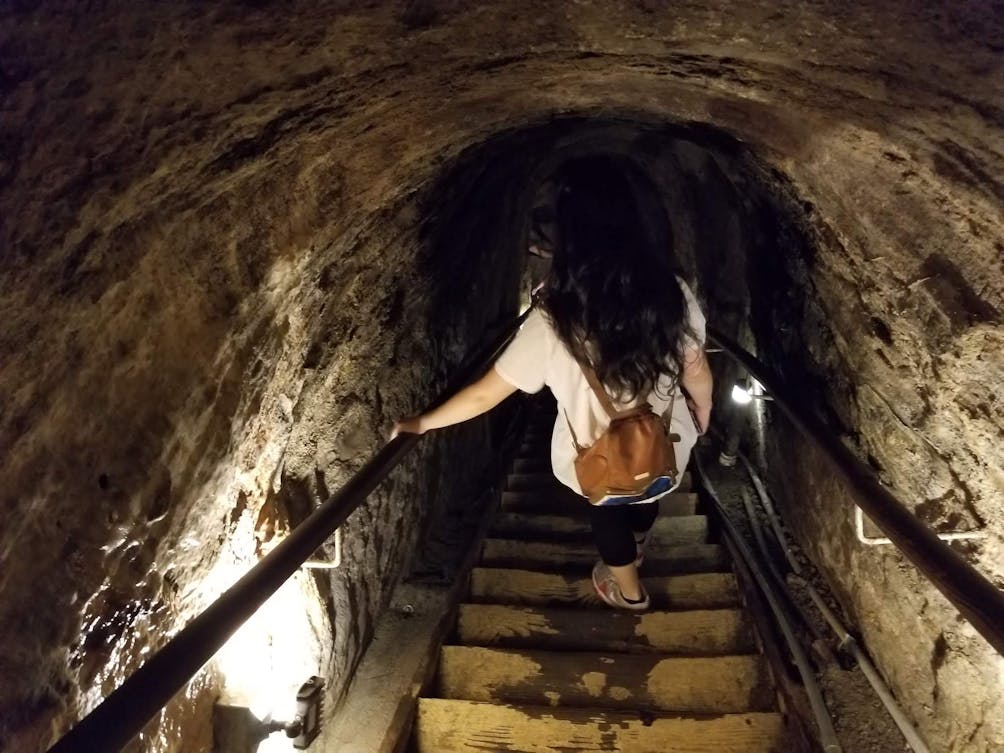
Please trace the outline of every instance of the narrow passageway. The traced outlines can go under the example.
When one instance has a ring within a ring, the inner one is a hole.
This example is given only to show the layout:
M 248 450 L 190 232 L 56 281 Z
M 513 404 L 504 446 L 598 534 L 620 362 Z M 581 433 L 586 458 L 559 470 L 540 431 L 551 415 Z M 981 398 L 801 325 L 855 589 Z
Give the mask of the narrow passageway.
M 985 581 L 1004 584 L 1004 129 L 1004 17 L 997 2 L 736 0 L 501 0 L 311 0 L 0 2 L 0 512 L 0 750 L 41 753 L 94 709 L 166 643 L 289 537 L 385 446 L 390 422 L 423 408 L 449 385 L 463 360 L 517 314 L 547 262 L 533 254 L 550 201 L 547 179 L 563 159 L 595 153 L 620 154 L 649 172 L 671 221 L 672 257 L 715 328 L 761 358 L 832 436 Z M 150 722 L 128 753 L 211 752 L 215 706 L 232 702 L 274 719 L 294 712 L 296 691 L 310 676 L 324 677 L 327 715 L 351 706 L 350 689 L 380 625 L 402 617 L 401 588 L 450 590 L 495 487 L 512 410 L 425 438 L 310 557 L 315 567 L 299 569 Z M 768 485 L 800 553 L 912 723 L 936 753 L 993 753 L 1004 748 L 1004 658 L 856 504 L 855 495 L 774 405 L 752 404 L 742 444 Z M 485 556 L 511 557 L 477 571 L 520 569 L 551 546 L 494 534 Z M 728 390 L 747 375 L 724 357 L 716 362 L 715 430 L 729 432 Z M 544 517 L 568 549 L 575 553 L 575 523 Z M 524 600 L 540 578 L 505 574 Z M 539 524 L 511 511 L 495 533 Z M 551 648 L 471 646 L 471 651 L 537 651 Z

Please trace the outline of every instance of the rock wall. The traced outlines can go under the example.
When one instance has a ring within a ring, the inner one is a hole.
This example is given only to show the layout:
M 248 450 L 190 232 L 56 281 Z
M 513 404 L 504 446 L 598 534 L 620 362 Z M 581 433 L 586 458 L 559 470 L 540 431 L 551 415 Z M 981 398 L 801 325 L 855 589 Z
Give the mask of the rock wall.
M 1004 335 L 996 305 L 979 298 L 947 259 L 933 253 L 922 261 L 913 278 L 897 273 L 878 252 L 859 251 L 879 271 L 868 276 L 832 256 L 848 254 L 824 219 L 817 216 L 800 223 L 782 222 L 776 239 L 793 251 L 781 267 L 763 267 L 755 273 L 753 286 L 755 343 L 798 398 L 811 406 L 837 436 L 841 436 L 917 516 L 939 532 L 970 532 L 985 537 L 950 544 L 996 585 L 1004 584 L 1004 559 L 1000 473 L 1004 459 L 999 439 L 1004 408 L 994 386 L 1004 381 Z M 765 464 L 781 494 L 785 514 L 807 552 L 828 577 L 854 627 L 933 751 L 994 751 L 1004 743 L 1004 683 L 1001 672 L 1004 661 L 937 590 L 892 545 L 867 542 L 885 535 L 865 517 L 863 542 L 858 535 L 852 498 L 822 455 L 769 405 L 760 441 L 765 444 Z M 779 186 L 779 206 L 791 206 L 791 186 Z M 932 274 L 931 255 L 947 266 Z M 867 243 L 883 249 L 881 236 L 871 236 Z M 880 308 L 864 307 L 863 299 L 881 304 Z M 792 292 L 817 289 L 815 297 Z M 966 264 L 965 256 L 954 255 L 955 263 Z M 926 228 L 938 223 L 916 219 Z
M 176 629 L 256 557 L 288 520 L 294 523 L 377 445 L 389 418 L 418 408 L 488 325 L 515 306 L 522 238 L 512 228 L 533 198 L 515 189 L 547 151 L 495 153 L 497 183 L 514 191 L 505 206 L 465 204 L 487 151 L 462 168 L 467 149 L 568 114 L 706 129 L 698 147 L 669 151 L 686 169 L 664 172 L 663 186 L 699 205 L 713 182 L 735 198 L 732 224 L 680 225 L 679 246 L 694 248 L 693 264 L 715 316 L 737 328 L 750 310 L 763 352 L 807 382 L 813 397 L 935 525 L 984 526 L 992 538 L 970 552 L 975 563 L 1000 579 L 1001 415 L 999 397 L 1004 276 L 1001 14 L 993 3 L 612 2 L 364 2 L 80 3 L 53 1 L 0 7 L 0 506 L 8 523 L 0 537 L 0 745 L 14 751 L 38 751 L 126 675 L 160 634 Z M 941 683 L 1001 665 L 888 549 L 857 550 L 827 482 L 794 475 L 806 535 L 828 532 L 816 554 L 844 588 L 883 669 L 938 751 L 1000 748 L 999 687 Z M 243 641 L 287 682 L 319 668 L 342 688 L 393 580 L 413 555 L 417 533 L 451 491 L 443 468 L 459 449 L 428 444 L 342 531 L 344 570 L 298 577 L 285 604 Z M 207 706 L 241 656 L 214 664 L 136 749 L 205 748 Z M 800 260 L 783 229 L 740 220 L 760 215 L 749 188 L 758 184 L 780 194 L 783 213 L 805 214 L 806 257 Z M 909 604 L 873 619 L 873 604 L 907 588 L 929 602 L 919 630 L 902 635 Z M 486 218 L 465 224 L 462 247 L 435 220 L 451 208 Z M 745 250 L 750 296 L 740 295 L 723 248 Z M 737 143 L 757 167 L 748 179 L 730 168 Z M 303 650 L 286 657 L 270 635 L 295 635 Z M 899 667 L 931 655 L 931 671 L 906 673 Z M 453 440 L 474 449 L 483 430 L 472 429 Z

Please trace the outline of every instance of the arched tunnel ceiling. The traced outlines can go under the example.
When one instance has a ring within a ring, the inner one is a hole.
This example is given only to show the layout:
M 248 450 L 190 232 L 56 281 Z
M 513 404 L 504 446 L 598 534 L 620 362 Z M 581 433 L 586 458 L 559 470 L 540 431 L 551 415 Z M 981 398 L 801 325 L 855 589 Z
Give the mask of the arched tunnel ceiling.
M 0 625 L 5 638 L 25 647 L 1 666 L 25 679 L 0 696 L 25 749 L 74 717 L 57 700 L 84 670 L 67 664 L 83 614 L 97 601 L 132 603 L 163 591 L 165 580 L 190 581 L 215 555 L 187 542 L 220 540 L 236 508 L 260 509 L 281 477 L 310 478 L 305 494 L 319 495 L 380 439 L 374 425 L 410 408 L 441 376 L 417 362 L 450 363 L 513 298 L 506 292 L 488 294 L 482 310 L 445 340 L 431 323 L 418 252 L 425 197 L 456 157 L 496 136 L 567 115 L 714 127 L 749 151 L 768 187 L 803 216 L 796 221 L 815 245 L 813 262 L 760 281 L 764 290 L 784 278 L 800 284 L 810 300 L 791 323 L 761 320 L 762 345 L 778 363 L 803 344 L 813 374 L 837 373 L 830 405 L 900 493 L 933 503 L 932 521 L 978 520 L 1000 536 L 1004 419 L 995 388 L 1004 381 L 1004 135 L 1004 17 L 997 3 L 609 2 L 345 2 L 9 3 L 0 8 L 0 500 L 9 525 L 0 537 Z M 113 686 L 123 669 L 100 670 L 107 656 L 91 645 L 84 669 Z M 407 364 L 404 387 L 373 386 L 373 375 L 390 363 Z M 972 552 L 973 560 L 999 576 L 1000 544 Z M 368 616 L 383 598 L 379 589 L 366 595 Z M 183 621 L 195 600 L 162 619 Z M 170 554 L 174 574 L 160 572 Z

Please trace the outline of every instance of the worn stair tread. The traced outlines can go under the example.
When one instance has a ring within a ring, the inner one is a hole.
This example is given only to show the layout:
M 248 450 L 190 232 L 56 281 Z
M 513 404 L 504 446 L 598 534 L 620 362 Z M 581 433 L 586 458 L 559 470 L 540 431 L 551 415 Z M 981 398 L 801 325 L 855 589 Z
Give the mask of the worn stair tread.
M 541 492 L 556 491 L 566 489 L 549 470 L 527 473 L 519 473 L 513 472 L 507 475 L 506 488 L 513 491 L 537 491 Z
M 503 511 L 496 516 L 488 535 L 497 538 L 562 541 L 593 541 L 592 531 L 588 517 L 573 515 L 540 514 Z M 670 545 L 705 542 L 708 534 L 708 521 L 706 516 L 700 515 L 684 516 L 661 516 L 655 521 L 652 543 L 665 546 Z
M 485 701 L 699 713 L 728 713 L 769 710 L 774 698 L 762 658 L 758 655 L 710 657 L 683 657 L 605 652 L 556 652 L 460 646 L 442 646 L 437 680 L 438 695 L 445 698 Z
M 549 453 L 551 441 L 550 433 L 545 434 L 541 433 L 524 436 L 518 451 L 520 456 L 531 456 L 546 457 Z
M 541 426 L 529 427 L 523 435 L 523 440 L 524 444 L 543 443 L 550 444 L 554 427 L 553 422 L 545 426 Z
M 585 610 L 468 603 L 459 606 L 456 641 L 465 645 L 569 651 L 611 651 L 631 653 L 661 653 L 699 656 L 750 653 L 755 647 L 751 623 L 742 610 L 735 609 L 631 612 L 606 608 Z
M 603 603 L 596 594 L 590 577 L 516 569 L 477 567 L 471 573 L 469 600 L 473 601 L 534 606 L 554 606 L 567 605 L 598 606 Z M 739 604 L 738 586 L 733 573 L 696 573 L 692 574 L 642 578 L 655 609 L 708 609 L 733 607 Z
M 555 490 L 547 492 L 523 491 L 508 490 L 503 493 L 501 507 L 504 512 L 515 512 L 545 514 L 566 514 L 588 518 L 590 507 L 586 500 L 560 485 Z M 689 492 L 674 492 L 663 497 L 658 501 L 661 516 L 687 516 L 696 514 L 698 503 L 697 495 Z
M 419 698 L 415 739 L 417 753 L 482 753 L 486 751 L 536 753 L 575 750 L 584 753 L 603 751 L 612 753 L 783 753 L 784 719 L 779 713 L 753 713 L 725 714 L 709 718 L 651 715 L 586 708 L 554 708 L 545 706 L 503 705 L 461 700 Z
M 550 439 L 536 438 L 524 439 L 517 450 L 517 456 L 522 458 L 525 457 L 546 457 L 550 449 Z
M 518 475 L 545 474 L 552 474 L 552 466 L 549 458 L 518 458 L 513 462 L 512 473 Z
M 489 538 L 483 542 L 480 564 L 486 567 L 536 569 L 547 571 L 559 570 L 565 572 L 589 572 L 599 557 L 593 544 L 563 543 L 559 544 L 544 542 Z M 714 544 L 687 544 L 667 547 L 654 546 L 647 548 L 641 572 L 643 577 L 650 575 L 672 575 L 685 573 L 725 571 L 729 568 L 728 556 L 722 546 Z

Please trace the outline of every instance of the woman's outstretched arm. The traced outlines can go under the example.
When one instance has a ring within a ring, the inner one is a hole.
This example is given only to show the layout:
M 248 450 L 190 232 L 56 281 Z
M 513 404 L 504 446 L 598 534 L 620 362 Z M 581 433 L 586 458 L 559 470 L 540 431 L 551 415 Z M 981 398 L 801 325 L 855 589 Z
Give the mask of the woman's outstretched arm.
M 480 415 L 490 410 L 518 389 L 501 377 L 493 366 L 486 374 L 477 381 L 458 392 L 438 407 L 424 414 L 397 422 L 392 431 L 391 438 L 402 432 L 422 434 L 431 429 L 441 428 L 462 422 Z
M 698 424 L 700 433 L 705 433 L 709 427 L 712 404 L 713 376 L 704 349 L 689 349 L 684 358 L 684 367 L 680 381 L 690 398 L 691 406 Z

